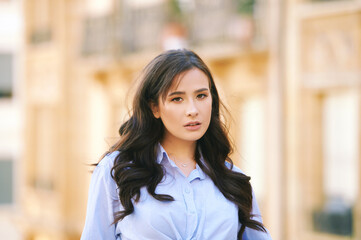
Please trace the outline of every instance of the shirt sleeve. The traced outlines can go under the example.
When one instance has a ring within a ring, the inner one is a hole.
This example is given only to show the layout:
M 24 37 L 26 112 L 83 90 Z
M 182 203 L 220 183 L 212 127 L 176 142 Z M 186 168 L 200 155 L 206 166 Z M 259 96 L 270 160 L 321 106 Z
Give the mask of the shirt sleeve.
M 266 232 L 256 230 L 246 227 L 242 237 L 243 240 L 272 240 L 272 239 L 267 229 L 266 228 Z M 260 210 L 257 201 L 253 189 L 252 192 L 252 213 L 250 213 L 254 216 L 251 218 L 259 222 L 263 223 Z M 241 170 L 237 167 L 233 165 L 233 166 L 232 170 L 244 174 L 242 170 Z M 227 168 L 231 168 L 231 164 L 227 162 L 226 163 Z
M 266 232 L 256 230 L 246 227 L 245 231 L 242 238 L 244 240 L 272 240 L 272 239 L 267 229 L 266 228 Z M 259 207 L 256 200 L 254 192 L 252 191 L 253 200 L 252 203 L 252 215 L 254 216 L 251 218 L 259 222 L 263 223 Z
M 89 189 L 87 209 L 85 224 L 81 238 L 81 240 L 120 240 L 120 234 L 116 234 L 116 224 L 113 224 L 115 212 L 119 211 L 120 202 L 117 193 L 117 185 L 110 175 L 111 167 L 114 161 L 112 154 L 104 157 L 93 171 Z

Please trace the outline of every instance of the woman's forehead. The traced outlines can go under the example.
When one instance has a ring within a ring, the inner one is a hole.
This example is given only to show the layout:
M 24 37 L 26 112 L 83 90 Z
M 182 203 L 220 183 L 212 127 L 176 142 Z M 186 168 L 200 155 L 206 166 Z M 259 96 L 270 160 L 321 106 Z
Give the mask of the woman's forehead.
M 202 88 L 206 87 L 210 87 L 210 80 L 206 74 L 201 70 L 197 68 L 193 68 L 191 69 L 183 72 L 179 74 L 174 77 L 168 90 L 167 89 L 167 93 L 174 91 L 181 90 L 184 88 L 197 88 L 201 86 L 202 86 Z

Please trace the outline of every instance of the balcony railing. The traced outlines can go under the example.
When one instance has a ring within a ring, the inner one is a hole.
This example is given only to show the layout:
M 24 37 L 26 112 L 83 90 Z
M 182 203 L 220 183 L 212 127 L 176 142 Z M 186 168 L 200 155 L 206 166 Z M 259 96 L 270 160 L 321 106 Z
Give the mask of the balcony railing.
M 84 20 L 83 51 L 83 55 L 101 54 L 110 54 L 119 57 L 131 53 L 144 51 L 149 49 L 154 50 L 161 49 L 165 30 L 170 22 L 175 23 L 184 27 L 184 39 L 190 47 L 198 46 L 217 43 L 224 44 L 236 44 L 243 46 L 250 47 L 259 31 L 255 29 L 258 24 L 252 14 L 253 12 L 246 14 L 239 9 L 240 0 L 175 0 L 169 1 L 156 1 L 155 3 L 142 6 L 131 4 L 127 1 L 117 1 L 115 5 L 114 11 L 107 16 L 95 18 L 89 18 Z M 175 12 L 170 6 L 170 2 L 179 2 L 179 11 Z M 253 4 L 254 0 L 241 0 Z M 254 9 L 247 4 L 247 9 Z

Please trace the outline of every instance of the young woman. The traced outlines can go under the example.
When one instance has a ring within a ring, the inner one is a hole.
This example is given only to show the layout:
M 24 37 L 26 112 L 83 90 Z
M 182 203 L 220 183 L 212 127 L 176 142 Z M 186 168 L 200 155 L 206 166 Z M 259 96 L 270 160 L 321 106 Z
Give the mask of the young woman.
M 90 186 L 86 220 L 82 236 L 84 240 L 94 239 L 141 240 L 149 239 L 160 240 L 231 240 L 240 239 L 264 240 L 272 239 L 263 225 L 258 207 L 248 177 L 235 167 L 229 157 L 231 147 L 225 127 L 220 118 L 220 100 L 210 71 L 198 55 L 188 50 L 171 50 L 160 55 L 151 61 L 145 69 L 143 77 L 134 98 L 132 115 L 120 128 L 120 141 L 107 152 L 94 170 Z

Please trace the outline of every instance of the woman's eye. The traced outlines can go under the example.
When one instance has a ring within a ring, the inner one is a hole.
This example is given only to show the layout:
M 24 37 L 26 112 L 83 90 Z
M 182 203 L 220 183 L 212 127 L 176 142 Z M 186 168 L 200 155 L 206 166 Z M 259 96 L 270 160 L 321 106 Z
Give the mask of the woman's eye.
M 183 99 L 181 97 L 177 97 L 175 99 L 174 97 L 171 101 L 175 102 L 179 102 Z
M 208 97 L 207 96 L 206 94 L 205 94 L 200 94 L 196 96 L 201 99 Z

